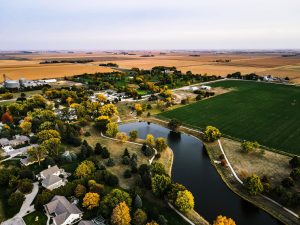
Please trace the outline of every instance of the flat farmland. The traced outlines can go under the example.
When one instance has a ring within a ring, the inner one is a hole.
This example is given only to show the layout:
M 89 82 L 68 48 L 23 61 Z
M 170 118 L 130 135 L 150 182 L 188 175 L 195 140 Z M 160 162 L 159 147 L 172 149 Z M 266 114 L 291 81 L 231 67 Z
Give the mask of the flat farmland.
M 156 66 L 174 66 L 183 72 L 191 71 L 197 74 L 204 74 L 225 76 L 230 73 L 239 72 L 243 74 L 252 73 L 256 73 L 260 75 L 271 75 L 280 77 L 284 77 L 288 76 L 293 83 L 300 83 L 300 56 L 282 57 L 280 53 L 240 53 L 192 52 L 185 51 L 175 52 L 166 52 L 162 54 L 158 51 L 154 51 L 150 52 L 146 51 L 132 51 L 127 55 L 117 51 L 115 52 L 76 52 L 72 53 L 60 52 L 40 53 L 24 54 L 20 53 L 16 54 L 0 53 L 0 74 L 6 74 L 12 79 L 16 79 L 23 77 L 29 79 L 33 79 L 70 76 L 85 73 L 106 72 L 113 71 L 109 68 L 105 68 L 97 66 L 101 63 L 113 62 L 118 64 L 120 69 L 129 69 L 136 67 L 143 69 L 150 69 Z M 94 62 L 83 64 L 72 64 L 68 63 L 62 64 L 38 64 L 46 60 L 73 60 L 77 59 L 93 60 Z M 230 62 L 215 62 L 218 60 L 230 60 Z M 154 57 L 141 57 L 146 55 L 151 55 Z
M 194 127 L 203 128 L 208 125 L 212 125 L 218 127 L 222 133 L 244 140 L 257 141 L 263 145 L 283 151 L 300 155 L 300 150 L 299 146 L 300 140 L 300 88 L 295 86 L 290 86 L 255 82 L 237 81 L 222 81 L 210 85 L 214 87 L 229 88 L 234 90 L 218 96 L 189 105 L 159 114 L 159 117 L 171 119 L 175 118 Z

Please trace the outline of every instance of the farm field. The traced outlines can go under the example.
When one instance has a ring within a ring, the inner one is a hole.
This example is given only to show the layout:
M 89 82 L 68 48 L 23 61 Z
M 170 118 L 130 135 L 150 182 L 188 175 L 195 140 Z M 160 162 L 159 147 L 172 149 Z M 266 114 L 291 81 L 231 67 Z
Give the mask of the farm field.
M 162 54 L 158 51 L 147 52 L 143 51 L 130 52 L 128 56 L 117 51 L 113 52 L 95 52 L 91 53 L 83 52 L 67 53 L 63 52 L 49 53 L 34 53 L 30 54 L 12 53 L 10 54 L 6 53 L 0 54 L 0 74 L 6 74 L 12 79 L 18 79 L 22 76 L 28 79 L 34 79 L 69 76 L 86 73 L 105 72 L 113 71 L 112 69 L 98 66 L 101 63 L 113 62 L 118 64 L 120 69 L 130 69 L 134 67 L 138 67 L 142 69 L 150 69 L 155 66 L 174 66 L 183 72 L 191 71 L 197 74 L 204 74 L 225 76 L 230 73 L 239 72 L 243 74 L 252 73 L 256 73 L 260 75 L 272 75 L 280 77 L 284 77 L 288 76 L 293 83 L 300 83 L 300 56 L 286 57 L 282 57 L 280 53 L 239 53 L 229 52 L 225 53 L 209 52 L 191 52 L 187 51 L 169 52 L 165 52 Z M 85 59 L 94 60 L 94 62 L 83 64 L 72 64 L 68 63 L 62 64 L 38 64 L 46 60 L 73 60 L 75 59 Z M 216 60 L 230 60 L 230 62 L 216 62 Z M 141 57 L 144 55 L 153 55 L 153 57 Z M 0 76 L 0 81 L 3 79 Z
M 210 85 L 214 87 L 233 88 L 233 91 L 205 100 L 173 110 L 161 113 L 157 116 L 170 119 L 175 118 L 184 123 L 195 127 L 202 128 L 208 125 L 212 125 L 218 127 L 222 133 L 244 140 L 257 141 L 263 145 L 283 151 L 300 155 L 299 143 L 300 139 L 300 88 L 295 86 L 278 85 L 274 84 L 239 81 L 223 81 L 212 84 Z

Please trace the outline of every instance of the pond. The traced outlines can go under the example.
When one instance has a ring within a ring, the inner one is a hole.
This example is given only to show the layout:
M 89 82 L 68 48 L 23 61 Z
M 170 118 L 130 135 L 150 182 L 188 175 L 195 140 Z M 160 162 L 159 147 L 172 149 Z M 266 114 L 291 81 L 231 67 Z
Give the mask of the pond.
M 168 144 L 172 149 L 174 153 L 174 160 L 172 170 L 172 177 L 173 181 L 181 183 L 189 189 L 193 194 L 195 198 L 195 210 L 207 220 L 212 223 L 215 218 L 220 214 L 232 218 L 239 225 L 265 225 L 282 224 L 274 218 L 262 210 L 241 198 L 233 192 L 226 186 L 210 161 L 209 157 L 203 148 L 203 143 L 196 138 L 183 133 L 177 134 L 172 132 L 168 129 L 156 124 L 151 123 L 149 126 L 146 122 L 136 122 L 118 126 L 120 131 L 128 133 L 132 130 L 137 130 L 140 138 L 145 138 L 147 134 L 153 134 L 154 137 L 163 137 L 167 139 Z

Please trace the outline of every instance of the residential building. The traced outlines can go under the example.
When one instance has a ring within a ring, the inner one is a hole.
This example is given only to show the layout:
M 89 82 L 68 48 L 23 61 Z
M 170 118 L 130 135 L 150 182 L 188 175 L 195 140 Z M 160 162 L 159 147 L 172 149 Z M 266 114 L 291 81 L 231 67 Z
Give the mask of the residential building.
M 50 167 L 49 165 L 48 168 L 40 172 L 40 174 L 36 177 L 40 180 L 42 180 L 42 186 L 46 188 L 47 189 L 52 190 L 61 186 L 65 185 L 67 181 L 66 179 L 67 175 L 64 171 L 63 169 L 59 169 L 57 165 Z

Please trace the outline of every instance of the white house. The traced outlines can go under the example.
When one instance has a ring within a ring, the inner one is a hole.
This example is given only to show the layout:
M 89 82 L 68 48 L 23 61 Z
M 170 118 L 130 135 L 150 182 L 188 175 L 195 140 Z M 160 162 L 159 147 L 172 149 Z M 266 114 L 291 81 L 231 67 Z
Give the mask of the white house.
M 51 167 L 49 165 L 48 168 L 40 172 L 41 173 L 37 176 L 39 180 L 42 180 L 42 186 L 46 188 L 47 189 L 52 190 L 61 186 L 65 185 L 66 181 L 66 176 L 67 176 L 63 169 L 59 169 L 56 165 Z
M 211 86 L 207 86 L 204 85 L 200 86 L 200 89 L 203 90 L 211 90 L 212 89 Z
M 53 220 L 53 224 L 56 225 L 68 225 L 78 223 L 82 218 L 83 213 L 81 212 L 75 204 L 71 204 L 64 196 L 55 195 L 53 198 L 48 204 L 44 205 L 45 210 L 50 216 Z

